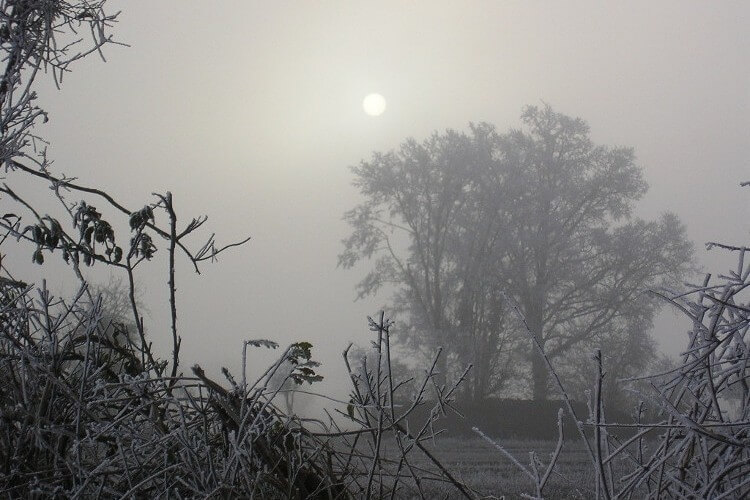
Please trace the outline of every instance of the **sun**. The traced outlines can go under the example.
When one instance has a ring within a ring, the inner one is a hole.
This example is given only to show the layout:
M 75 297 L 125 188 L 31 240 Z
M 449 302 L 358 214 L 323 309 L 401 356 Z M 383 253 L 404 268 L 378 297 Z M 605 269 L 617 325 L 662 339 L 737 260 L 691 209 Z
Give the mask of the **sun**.
M 371 93 L 365 97 L 362 103 L 363 108 L 366 114 L 373 116 L 379 116 L 385 111 L 386 107 L 386 101 L 384 97 L 380 94 L 376 93 Z

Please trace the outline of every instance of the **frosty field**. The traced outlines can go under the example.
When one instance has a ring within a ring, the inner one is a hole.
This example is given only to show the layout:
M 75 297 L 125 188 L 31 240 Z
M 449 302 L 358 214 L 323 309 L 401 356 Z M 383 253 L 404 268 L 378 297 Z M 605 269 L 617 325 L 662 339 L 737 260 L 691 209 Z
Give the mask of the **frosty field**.
M 429 451 L 460 480 L 473 490 L 481 498 L 522 498 L 522 494 L 533 494 L 533 483 L 490 444 L 478 437 L 437 437 L 434 441 L 426 442 Z M 593 498 L 596 493 L 587 487 L 593 484 L 594 476 L 583 446 L 578 441 L 566 441 L 556 467 L 545 490 L 546 498 L 569 498 L 574 499 Z M 536 451 L 545 466 L 556 445 L 555 441 L 527 440 L 514 439 L 497 441 L 526 467 L 529 463 L 529 452 Z M 457 491 L 452 486 L 436 482 L 424 482 L 424 489 L 428 498 L 453 498 Z M 386 455 L 398 457 L 396 444 L 390 440 L 384 444 Z M 424 456 L 411 463 L 415 468 L 428 465 L 428 461 Z M 404 490 L 399 493 L 408 498 L 409 494 Z M 420 498 L 416 490 L 411 498 Z

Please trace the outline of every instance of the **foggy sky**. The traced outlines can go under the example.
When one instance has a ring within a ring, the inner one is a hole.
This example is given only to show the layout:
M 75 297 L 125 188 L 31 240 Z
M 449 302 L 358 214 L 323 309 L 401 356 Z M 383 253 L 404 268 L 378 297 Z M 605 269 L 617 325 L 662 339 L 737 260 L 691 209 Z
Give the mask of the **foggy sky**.
M 50 113 L 50 122 L 38 131 L 48 139 L 55 171 L 79 177 L 83 184 L 103 186 L 134 209 L 151 202 L 151 192 L 172 190 L 182 223 L 205 212 L 221 244 L 251 234 L 249 245 L 224 255 L 219 264 L 206 266 L 200 278 L 181 265 L 177 283 L 185 368 L 199 359 L 204 365 L 238 367 L 243 338 L 269 338 L 283 344 L 295 340 L 311 340 L 326 376 L 337 379 L 343 372 L 340 354 L 349 341 L 368 343 L 365 315 L 374 313 L 390 298 L 386 295 L 354 303 L 354 286 L 367 269 L 336 270 L 336 258 L 348 229 L 340 217 L 359 201 L 349 168 L 375 151 L 395 148 L 410 135 L 420 140 L 435 130 L 466 129 L 470 121 L 494 122 L 500 131 L 519 125 L 522 106 L 547 102 L 557 111 L 587 119 L 597 144 L 633 146 L 651 189 L 636 211 L 649 219 L 666 210 L 675 211 L 686 225 L 701 263 L 722 272 L 733 260 L 704 253 L 702 244 L 709 239 L 742 244 L 747 238 L 750 193 L 737 185 L 750 177 L 747 161 L 750 138 L 750 7 L 744 2 L 296 2 L 221 2 L 120 0 L 110 6 L 123 11 L 113 33 L 130 48 L 109 46 L 106 65 L 93 56 L 74 68 L 59 92 L 51 85 L 41 86 L 41 101 Z M 139 278 L 149 296 L 159 297 L 147 322 L 154 341 L 168 347 L 165 267 L 153 267 Z M 662 314 L 656 336 L 670 353 L 679 350 L 685 335 Z M 368 117 L 361 109 L 362 98 L 371 91 L 383 94 L 389 104 L 384 116 Z

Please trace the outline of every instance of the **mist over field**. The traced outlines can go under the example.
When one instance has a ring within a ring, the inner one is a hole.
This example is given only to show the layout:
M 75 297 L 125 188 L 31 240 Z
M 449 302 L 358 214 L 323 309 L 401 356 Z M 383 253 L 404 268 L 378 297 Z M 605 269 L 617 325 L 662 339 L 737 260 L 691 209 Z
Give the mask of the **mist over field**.
M 312 342 L 331 379 L 341 378 L 340 353 L 350 340 L 366 345 L 364 318 L 388 303 L 387 292 L 355 303 L 354 286 L 368 268 L 342 272 L 335 260 L 349 231 L 341 216 L 360 200 L 349 167 L 377 152 L 394 149 L 409 136 L 421 141 L 434 131 L 466 130 L 470 122 L 488 121 L 502 130 L 519 126 L 522 106 L 549 103 L 556 111 L 587 120 L 595 143 L 633 147 L 650 189 L 635 211 L 650 219 L 667 210 L 678 214 L 696 245 L 698 262 L 724 272 L 731 260 L 702 251 L 704 241 L 736 241 L 748 231 L 742 217 L 748 201 L 737 185 L 745 179 L 750 111 L 747 33 L 748 9 L 741 4 L 580 2 L 573 4 L 480 3 L 468 5 L 452 2 L 312 5 L 275 2 L 272 6 L 235 1 L 209 7 L 196 3 L 127 1 L 112 5 L 122 11 L 115 38 L 131 46 L 108 49 L 106 65 L 92 57 L 66 77 L 59 93 L 48 80 L 39 93 L 51 120 L 39 130 L 48 139 L 56 170 L 103 187 L 135 207 L 148 201 L 152 191 L 170 189 L 185 217 L 208 213 L 212 229 L 224 241 L 248 234 L 251 244 L 224 256 L 220 266 L 206 266 L 200 279 L 181 268 L 179 293 L 185 357 L 213 366 L 239 366 L 236 351 L 244 338 L 266 337 L 285 343 L 301 338 Z M 685 329 L 668 312 L 660 316 L 654 333 L 662 349 L 674 355 L 683 347 Z M 362 111 L 361 100 L 371 92 L 381 93 L 389 103 L 384 114 L 373 118 Z M 163 275 L 139 276 L 147 294 L 166 284 Z M 153 307 L 150 329 L 167 322 L 166 310 Z
M 53 63 L 33 77 L 28 65 L 1 80 L 20 94 L 29 77 L 46 116 L 36 116 L 22 147 L 8 139 L 23 121 L 3 120 L 0 158 L 7 190 L 0 193 L 3 214 L 15 213 L 16 194 L 41 211 L 68 217 L 37 172 L 102 190 L 130 211 L 155 203 L 157 226 L 170 227 L 162 207 L 174 208 L 179 232 L 193 217 L 208 216 L 199 236 L 184 240 L 197 249 L 214 233 L 215 248 L 250 239 L 200 263 L 177 257 L 170 276 L 168 242 L 158 239 L 152 263 L 147 241 L 132 239 L 151 224 L 148 211 L 125 217 L 95 195 L 88 200 L 109 219 L 127 258 L 145 260 L 133 275 L 145 338 L 160 358 L 171 361 L 179 334 L 179 376 L 199 362 L 203 378 L 226 381 L 221 369 L 259 376 L 289 344 L 299 342 L 293 363 L 314 360 L 300 387 L 278 376 L 271 385 L 314 392 L 330 399 L 298 394 L 295 402 L 277 395 L 275 405 L 319 418 L 334 399 L 342 419 L 354 404 L 350 376 L 380 364 L 367 348 L 388 330 L 388 373 L 420 377 L 441 346 L 444 356 L 434 364 L 437 386 L 466 379 L 454 395 L 470 412 L 524 413 L 527 403 L 562 399 L 545 361 L 557 368 L 580 413 L 601 360 L 609 374 L 598 388 L 617 418 L 627 418 L 637 398 L 613 381 L 677 367 L 681 353 L 696 346 L 691 318 L 645 291 L 666 286 L 678 294 L 736 269 L 740 282 L 748 277 L 736 260 L 748 237 L 748 148 L 750 144 L 750 7 L 745 3 L 668 2 L 281 2 L 109 0 L 105 12 L 120 12 L 108 31 L 113 39 L 53 79 Z M 108 251 L 102 261 L 75 271 L 54 246 L 6 219 L 0 251 L 3 278 L 43 286 L 58 296 L 74 294 L 83 279 L 118 304 L 109 319 L 132 313 L 126 273 L 104 261 L 117 255 L 108 232 L 85 234 L 84 215 L 73 229 Z M 2 0 L 2 66 L 14 68 L 18 4 Z M 484 429 L 493 436 L 527 437 L 520 421 Z M 533 424 L 551 428 L 547 441 L 558 439 L 554 403 Z M 47 161 L 28 176 L 10 161 L 32 164 L 45 147 Z M 95 19 L 97 3 L 75 13 L 73 24 Z M 16 103 L 3 86 L 3 118 Z M 471 433 L 472 423 L 452 423 L 451 431 Z M 261 338 L 280 345 L 274 350 L 248 343 Z M 746 360 L 746 352 L 734 345 L 724 354 Z M 341 354 L 346 348 L 356 362 L 349 372 Z M 64 39 L 90 37 L 88 26 Z M 748 382 L 737 374 L 732 391 Z M 707 250 L 709 241 L 732 247 Z M 75 189 L 65 199 L 78 201 Z

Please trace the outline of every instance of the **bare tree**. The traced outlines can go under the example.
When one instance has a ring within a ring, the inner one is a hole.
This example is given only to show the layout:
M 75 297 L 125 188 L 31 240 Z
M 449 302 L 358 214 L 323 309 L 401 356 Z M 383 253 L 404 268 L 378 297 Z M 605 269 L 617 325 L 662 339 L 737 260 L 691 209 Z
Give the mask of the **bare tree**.
M 410 139 L 396 153 L 378 154 L 354 169 L 356 184 L 366 200 L 345 216 L 353 228 L 339 262 L 349 268 L 361 259 L 377 258 L 373 272 L 359 284 L 359 294 L 376 292 L 383 279 L 401 286 L 396 302 L 406 306 L 412 322 L 410 346 L 445 346 L 482 368 L 473 377 L 480 395 L 494 365 L 512 352 L 513 332 L 519 341 L 518 327 L 503 314 L 502 293 L 512 297 L 520 306 L 527 321 L 551 359 L 563 360 L 571 349 L 615 331 L 628 336 L 627 324 L 648 324 L 655 313 L 657 302 L 644 295 L 648 287 L 679 279 L 691 266 L 692 248 L 677 217 L 668 213 L 653 222 L 631 217 L 632 207 L 647 189 L 631 149 L 594 146 L 584 122 L 544 108 L 528 107 L 521 116 L 528 130 L 514 130 L 500 136 L 489 124 L 472 126 L 470 136 L 453 132 L 434 136 L 420 145 Z M 547 399 L 547 369 L 531 345 L 523 355 L 531 366 L 533 399 Z
M 631 149 L 596 146 L 589 140 L 587 123 L 555 112 L 548 106 L 542 108 L 528 107 L 522 117 L 529 131 L 515 130 L 501 137 L 499 149 L 507 180 L 504 199 L 508 205 L 503 211 L 505 237 L 499 250 L 497 275 L 506 290 L 520 305 L 531 329 L 552 360 L 563 356 L 581 342 L 599 337 L 617 327 L 622 322 L 633 321 L 637 316 L 649 322 L 656 310 L 656 302 L 642 298 L 647 289 L 667 281 L 676 282 L 688 270 L 692 260 L 692 245 L 686 238 L 684 228 L 675 215 L 667 214 L 652 223 L 631 217 L 632 205 L 647 189 Z M 532 367 L 533 399 L 545 399 L 547 395 L 547 369 L 535 349 L 531 348 L 526 352 Z
M 394 303 L 408 314 L 408 326 L 398 341 L 429 358 L 439 346 L 445 348 L 447 355 L 441 359 L 438 369 L 444 383 L 450 371 L 450 360 L 459 360 L 464 366 L 476 352 L 490 353 L 492 358 L 479 362 L 482 369 L 497 365 L 498 339 L 505 335 L 497 314 L 497 295 L 478 285 L 487 270 L 487 253 L 498 233 L 491 217 L 482 220 L 488 227 L 469 227 L 482 213 L 478 211 L 476 195 L 481 173 L 490 170 L 492 129 L 482 125 L 472 128 L 469 135 L 449 130 L 444 134 L 434 134 L 422 143 L 409 139 L 396 151 L 384 154 L 375 153 L 370 161 L 364 161 L 353 169 L 356 184 L 366 200 L 344 215 L 353 229 L 352 233 L 344 242 L 345 248 L 339 257 L 339 265 L 349 269 L 363 259 L 375 259 L 372 271 L 358 284 L 359 297 L 375 293 L 384 285 L 397 285 L 398 291 Z M 491 374 L 484 372 L 479 376 L 471 375 L 472 384 L 484 397 Z

